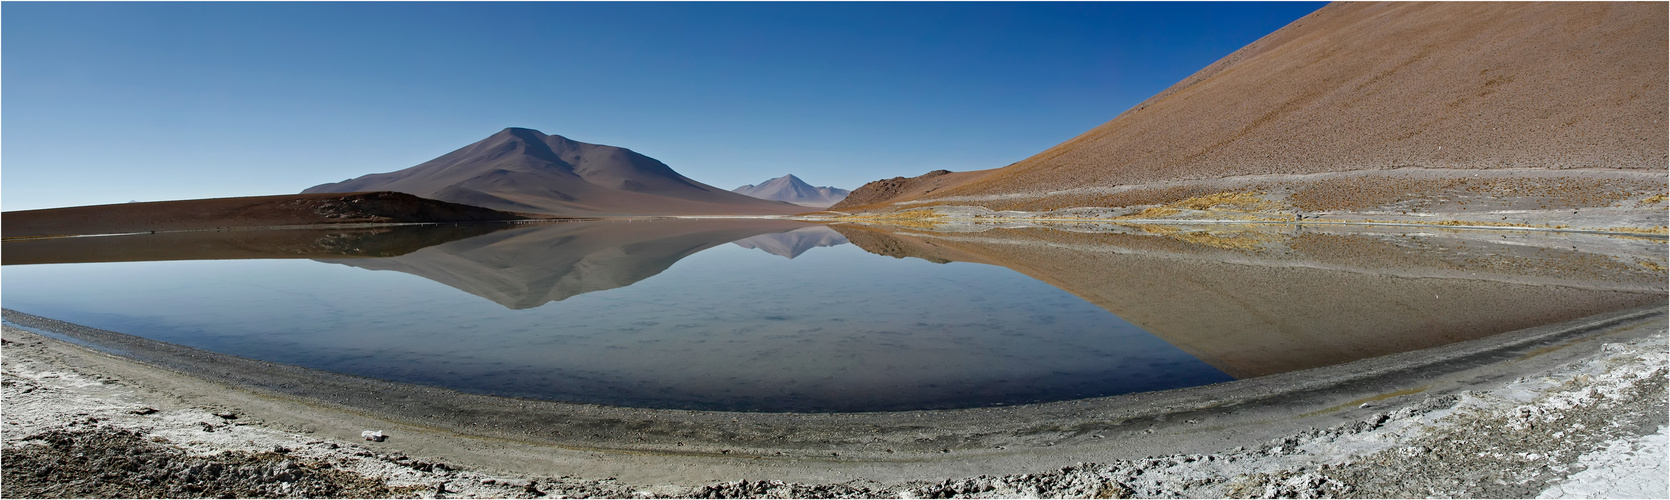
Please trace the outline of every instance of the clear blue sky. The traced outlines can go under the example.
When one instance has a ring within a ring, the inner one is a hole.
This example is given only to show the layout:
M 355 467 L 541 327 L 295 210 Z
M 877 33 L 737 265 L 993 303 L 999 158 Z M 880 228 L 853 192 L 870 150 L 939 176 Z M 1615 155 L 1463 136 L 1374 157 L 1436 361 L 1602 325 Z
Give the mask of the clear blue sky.
M 687 176 L 726 189 L 793 172 L 812 184 L 852 188 L 872 180 L 939 169 L 970 170 L 1006 166 L 1094 127 L 1228 53 L 1322 6 L 1318 3 L 3 3 L 0 13 L 0 208 L 7 210 L 173 199 L 294 193 L 312 185 L 412 166 L 515 125 L 583 141 L 626 147 L 663 161 Z

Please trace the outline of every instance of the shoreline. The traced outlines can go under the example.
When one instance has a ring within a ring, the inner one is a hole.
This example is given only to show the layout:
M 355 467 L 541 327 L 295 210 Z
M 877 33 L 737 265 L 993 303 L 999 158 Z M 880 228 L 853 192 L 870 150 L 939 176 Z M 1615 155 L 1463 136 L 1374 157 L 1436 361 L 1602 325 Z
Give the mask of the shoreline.
M 1175 476 L 1267 468 L 1313 472 L 1323 462 L 1357 463 L 1350 457 L 1306 460 L 1282 453 L 1271 455 L 1269 443 L 1317 439 L 1317 428 L 1334 440 L 1377 433 L 1388 418 L 1432 426 L 1427 417 L 1455 410 L 1493 392 L 1521 393 L 1533 375 L 1601 363 L 1618 356 L 1608 345 L 1636 346 L 1620 352 L 1663 356 L 1665 307 L 1654 306 L 1498 335 L 1476 341 L 1299 372 L 1172 391 L 1010 407 L 858 414 L 763 414 L 617 408 L 489 397 L 332 374 L 215 354 L 7 311 L 7 382 L 22 376 L 17 364 L 46 364 L 99 382 L 82 387 L 127 393 L 165 415 L 216 408 L 237 413 L 244 425 L 389 457 L 414 456 L 424 463 L 451 463 L 450 470 L 553 480 L 567 475 L 573 489 L 613 483 L 617 496 L 641 491 L 683 496 L 724 483 L 734 497 L 759 488 L 798 491 L 797 496 L 887 496 L 994 475 L 1025 474 L 1039 481 L 1108 473 L 1074 464 L 1131 464 L 1162 457 L 1219 457 L 1242 465 L 1213 468 L 1188 459 L 1122 480 L 1090 481 L 1107 494 L 1221 496 L 1263 471 L 1180 487 Z M 1635 385 L 1647 388 L 1632 411 L 1664 414 L 1662 369 L 1636 378 Z M 21 331 L 11 325 L 39 328 L 127 354 L 120 357 Z M 1607 429 L 1607 443 L 1653 435 L 1649 425 L 1626 431 Z M 7 383 L 8 413 L 35 410 L 12 394 L 14 383 Z M 358 431 L 381 429 L 391 436 L 385 443 L 360 442 Z M 6 448 L 16 449 L 20 430 L 7 422 Z M 117 416 L 103 423 L 132 420 L 137 429 L 153 418 Z M 980 491 L 996 495 L 1025 493 L 994 486 Z M 431 492 L 445 474 L 420 481 Z M 210 433 L 190 428 L 162 437 Z M 38 428 L 66 428 L 68 422 L 44 422 Z M 775 481 L 746 487 L 726 481 Z M 1357 423 L 1379 420 L 1367 429 Z
M 478 221 L 442 222 L 393 222 L 285 225 L 217 227 L 211 228 L 144 231 L 91 234 L 75 234 L 5 237 L 0 239 L 7 242 L 49 239 L 88 238 L 120 236 L 215 232 L 264 231 L 337 229 L 366 229 L 416 226 L 511 225 L 540 224 L 598 220 L 598 218 L 574 217 L 553 217 L 552 218 Z
M 1087 223 L 1138 226 L 1168 225 L 1175 226 L 1333 226 L 1406 227 L 1426 229 L 1503 231 L 1522 232 L 1586 234 L 1670 241 L 1664 226 L 1649 227 L 1579 228 L 1525 225 L 1459 224 L 1454 221 L 1418 222 L 1418 218 L 1431 218 L 1436 214 L 1404 221 L 1358 220 L 1312 218 L 1303 220 L 1279 219 L 1277 213 L 1242 213 L 1238 215 L 1272 217 L 1268 219 L 1244 218 L 1190 218 L 1154 219 L 1119 217 L 1053 217 L 1040 214 L 1022 215 L 940 215 L 916 218 L 888 218 L 884 216 L 824 215 L 715 216 L 631 216 L 569 217 L 492 221 L 359 223 L 222 227 L 218 228 L 7 237 L 0 240 L 12 241 L 215 232 L 344 229 L 367 229 L 416 226 L 511 225 L 549 224 L 572 222 L 614 222 L 663 219 L 690 220 L 733 220 L 737 219 L 784 220 L 824 225 L 835 224 L 872 224 L 892 226 L 899 221 L 930 221 L 938 225 L 974 228 L 1018 224 L 1047 226 L 1056 225 L 1070 226 Z M 969 208 L 940 206 L 935 208 Z

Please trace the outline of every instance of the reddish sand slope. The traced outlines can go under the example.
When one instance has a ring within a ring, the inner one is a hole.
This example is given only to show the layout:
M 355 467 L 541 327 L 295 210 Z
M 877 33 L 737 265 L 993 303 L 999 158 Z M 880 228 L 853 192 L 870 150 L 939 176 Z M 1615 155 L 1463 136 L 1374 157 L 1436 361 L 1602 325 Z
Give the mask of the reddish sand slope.
M 521 215 L 478 207 L 422 198 L 403 193 L 374 192 L 370 193 L 335 193 L 223 198 L 118 204 L 7 212 L 0 214 L 0 224 L 5 238 L 63 235 L 103 234 L 250 227 L 357 223 L 498 221 L 526 219 Z
M 974 181 L 985 175 L 997 172 L 996 169 L 964 172 L 952 172 L 944 170 L 932 171 L 916 177 L 897 177 L 870 182 L 850 193 L 840 202 L 830 207 L 830 210 L 844 210 L 852 208 L 920 198 L 933 194 L 949 186 L 954 186 Z
M 921 199 L 960 196 L 975 198 L 1012 193 L 1036 194 L 1061 189 L 1268 174 L 1299 174 L 1408 167 L 1454 169 L 1540 168 L 1547 169 L 1597 168 L 1663 172 L 1667 165 L 1667 4 L 1663 3 L 1334 3 L 1233 53 L 1104 124 L 1017 164 L 915 197 Z M 849 199 L 869 199 L 862 188 Z

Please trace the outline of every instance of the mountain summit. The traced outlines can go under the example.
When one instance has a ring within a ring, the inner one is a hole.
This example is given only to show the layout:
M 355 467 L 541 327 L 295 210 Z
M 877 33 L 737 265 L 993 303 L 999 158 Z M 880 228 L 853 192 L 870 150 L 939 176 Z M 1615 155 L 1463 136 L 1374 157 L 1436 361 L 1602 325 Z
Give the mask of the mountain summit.
M 787 214 L 802 211 L 801 207 L 743 196 L 686 178 L 661 162 L 624 148 L 585 143 L 524 128 L 507 128 L 489 137 L 427 162 L 399 171 L 369 175 L 305 189 L 303 193 L 394 191 L 440 200 L 511 211 L 566 215 L 652 215 Z
M 848 190 L 831 187 L 815 187 L 810 185 L 793 175 L 789 174 L 778 178 L 772 179 L 758 185 L 747 185 L 734 189 L 733 192 L 761 199 L 787 202 L 809 207 L 826 208 L 839 202 L 849 194 Z

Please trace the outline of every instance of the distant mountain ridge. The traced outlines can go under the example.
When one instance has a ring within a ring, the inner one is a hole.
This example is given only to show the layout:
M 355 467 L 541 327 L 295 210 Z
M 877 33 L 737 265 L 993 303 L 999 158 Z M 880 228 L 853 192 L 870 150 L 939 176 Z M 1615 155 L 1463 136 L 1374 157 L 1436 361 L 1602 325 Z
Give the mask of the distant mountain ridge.
M 306 189 L 302 193 L 397 191 L 434 199 L 502 210 L 562 215 L 752 215 L 797 213 L 802 207 L 744 196 L 689 179 L 657 160 L 621 147 L 584 143 L 526 128 L 507 128 L 487 138 L 416 166 L 388 173 L 370 174 L 336 183 L 323 184 Z
M 851 191 L 827 186 L 817 187 L 812 186 L 792 174 L 781 177 L 769 180 L 758 185 L 746 185 L 736 188 L 733 192 L 761 199 L 780 201 L 809 207 L 826 208 L 843 200 Z

